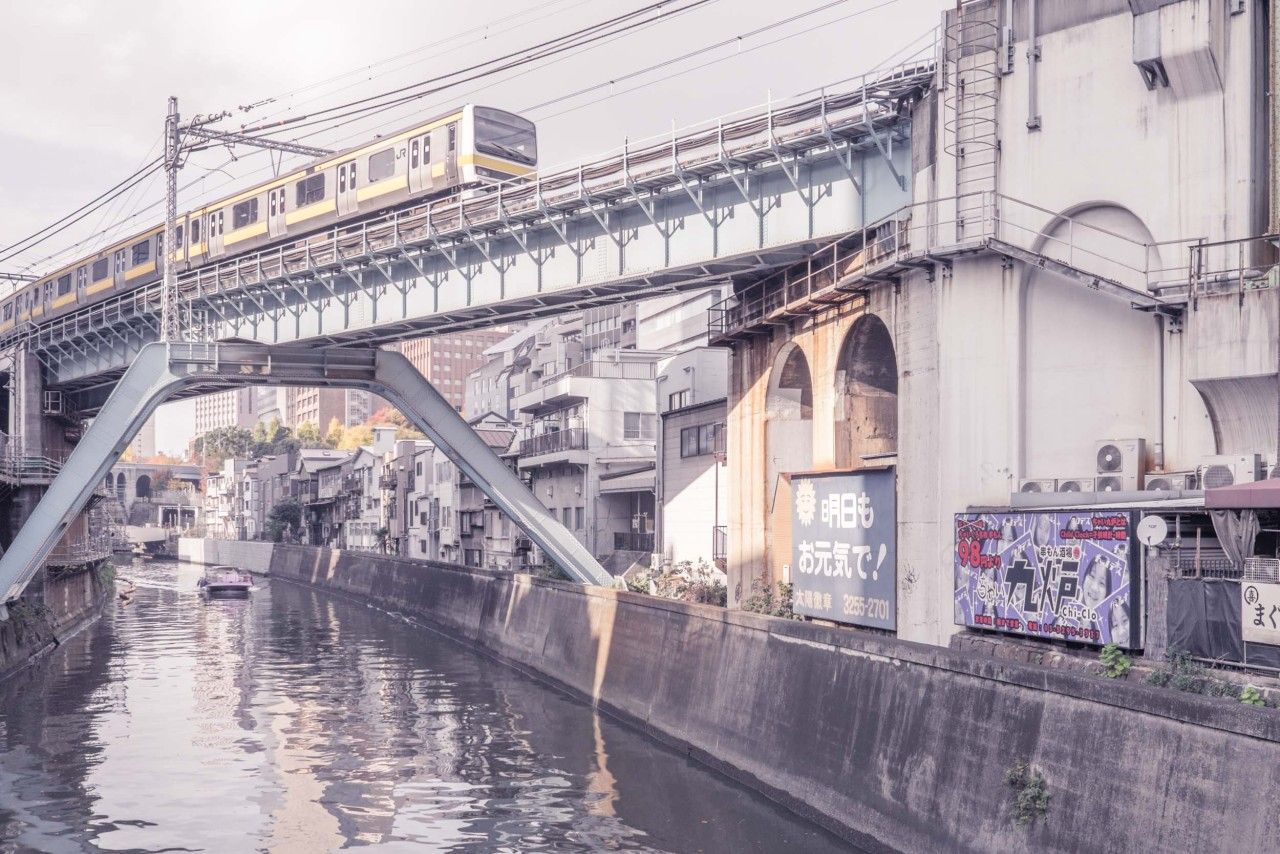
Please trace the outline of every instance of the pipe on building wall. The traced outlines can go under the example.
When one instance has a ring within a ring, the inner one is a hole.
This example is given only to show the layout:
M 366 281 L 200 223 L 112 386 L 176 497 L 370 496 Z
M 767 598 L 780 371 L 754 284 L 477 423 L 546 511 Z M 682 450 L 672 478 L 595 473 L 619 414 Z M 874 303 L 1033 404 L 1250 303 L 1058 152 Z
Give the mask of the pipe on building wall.
M 1029 130 L 1038 130 L 1041 126 L 1041 119 L 1038 107 L 1038 71 L 1037 67 L 1040 60 L 1040 48 L 1038 39 L 1037 18 L 1037 0 L 1028 0 L 1028 114 L 1026 126 Z

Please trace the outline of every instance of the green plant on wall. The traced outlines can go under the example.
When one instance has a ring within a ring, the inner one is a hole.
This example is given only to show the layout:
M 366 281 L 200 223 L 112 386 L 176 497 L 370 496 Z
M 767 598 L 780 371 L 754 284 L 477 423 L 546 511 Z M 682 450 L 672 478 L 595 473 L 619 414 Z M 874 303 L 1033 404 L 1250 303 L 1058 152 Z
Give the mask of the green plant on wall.
M 1133 664 L 1131 659 L 1116 643 L 1108 643 L 1101 649 L 1100 658 L 1103 665 L 1103 676 L 1114 679 L 1126 677 L 1132 668 Z
M 1255 686 L 1247 685 L 1242 690 L 1239 697 L 1240 702 L 1247 705 L 1258 706 L 1265 706 L 1266 702 L 1261 693 Z
M 1037 770 L 1031 767 L 1027 761 L 1022 760 L 1006 771 L 1005 781 L 1013 790 L 1013 815 L 1018 824 L 1023 825 L 1029 824 L 1046 816 L 1050 798 L 1045 777 Z

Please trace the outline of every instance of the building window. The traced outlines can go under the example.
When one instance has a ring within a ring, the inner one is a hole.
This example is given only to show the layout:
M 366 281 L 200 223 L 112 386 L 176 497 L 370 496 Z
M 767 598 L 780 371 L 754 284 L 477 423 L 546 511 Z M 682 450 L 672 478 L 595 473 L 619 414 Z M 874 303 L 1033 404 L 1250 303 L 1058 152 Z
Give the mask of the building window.
M 388 148 L 370 155 L 368 166 L 368 180 L 373 183 L 392 176 L 395 172 L 395 153 L 394 148 Z
M 258 221 L 258 198 L 252 198 L 237 204 L 233 208 L 233 229 L 241 228 L 252 224 Z
M 682 429 L 680 436 L 681 457 L 685 458 L 715 453 L 722 450 L 721 438 L 722 430 L 722 424 L 707 424 Z
M 684 389 L 677 392 L 674 392 L 669 395 L 669 403 L 668 408 L 673 410 L 683 408 L 690 404 L 690 390 Z
M 654 437 L 655 417 L 652 413 L 626 412 L 624 416 L 624 439 L 652 440 Z
M 575 508 L 574 509 L 574 524 L 573 529 L 580 531 L 584 529 L 584 508 L 580 506 Z
M 322 201 L 325 197 L 325 173 L 319 173 L 300 180 L 296 186 L 296 206 L 298 207 Z

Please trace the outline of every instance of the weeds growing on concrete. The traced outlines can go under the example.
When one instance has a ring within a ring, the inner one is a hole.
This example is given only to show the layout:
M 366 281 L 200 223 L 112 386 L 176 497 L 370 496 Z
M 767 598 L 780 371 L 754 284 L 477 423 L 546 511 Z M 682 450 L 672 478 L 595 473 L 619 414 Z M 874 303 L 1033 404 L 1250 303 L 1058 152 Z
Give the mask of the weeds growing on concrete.
M 1017 823 L 1021 825 L 1029 824 L 1046 816 L 1050 798 L 1045 777 L 1041 772 L 1031 767 L 1026 760 L 1021 760 L 1005 772 L 1005 781 L 1014 790 L 1013 807 L 1013 814 Z
M 764 578 L 754 578 L 751 584 L 751 593 L 742 603 L 742 610 L 790 619 L 801 619 L 794 612 L 792 606 L 793 587 L 790 583 L 779 581 L 772 588 Z
M 1239 698 L 1240 702 L 1247 705 L 1256 706 L 1265 706 L 1266 702 L 1260 691 L 1254 686 L 1250 685 L 1246 685 L 1240 693 Z
M 1132 659 L 1115 643 L 1108 643 L 1101 649 L 1100 658 L 1103 665 L 1103 675 L 1108 678 L 1118 679 L 1127 677 L 1133 665 Z
M 672 567 L 629 574 L 626 579 L 627 588 L 631 591 L 694 603 L 715 605 L 723 607 L 727 604 L 727 588 L 721 573 L 700 559 L 696 564 L 690 561 L 683 561 Z

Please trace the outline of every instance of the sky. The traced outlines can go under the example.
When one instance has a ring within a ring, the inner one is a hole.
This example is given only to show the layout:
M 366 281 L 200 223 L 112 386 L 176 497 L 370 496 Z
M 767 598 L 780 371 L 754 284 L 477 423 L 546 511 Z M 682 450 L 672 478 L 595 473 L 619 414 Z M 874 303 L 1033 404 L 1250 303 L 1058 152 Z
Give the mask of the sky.
M 644 0 L 496 0 L 483 4 L 414 0 L 273 2 L 220 0 L 215 5 L 131 0 L 110 3 L 47 0 L 41 3 L 7 3 L 0 12 L 0 52 L 6 59 L 0 95 L 0 153 L 8 166 L 0 176 L 0 248 L 9 246 L 77 209 L 158 155 L 168 95 L 177 95 L 182 116 L 232 111 L 220 128 L 285 117 L 375 94 L 463 68 L 638 8 Z M 520 112 L 538 123 L 541 165 L 563 164 L 680 126 L 842 81 L 921 47 L 952 0 L 710 0 L 697 8 L 590 48 L 459 86 L 365 121 L 321 132 L 307 140 L 322 147 L 345 147 L 460 103 L 475 102 Z M 0 270 L 42 272 L 91 253 L 98 246 L 158 223 L 162 215 L 162 180 L 159 175 L 41 245 L 0 263 Z M 179 209 L 270 177 L 272 168 L 264 152 L 218 149 L 194 154 L 181 173 Z M 159 450 L 180 453 L 192 436 L 192 402 L 163 406 L 156 419 Z M 723 42 L 722 46 L 678 62 L 673 59 Z

